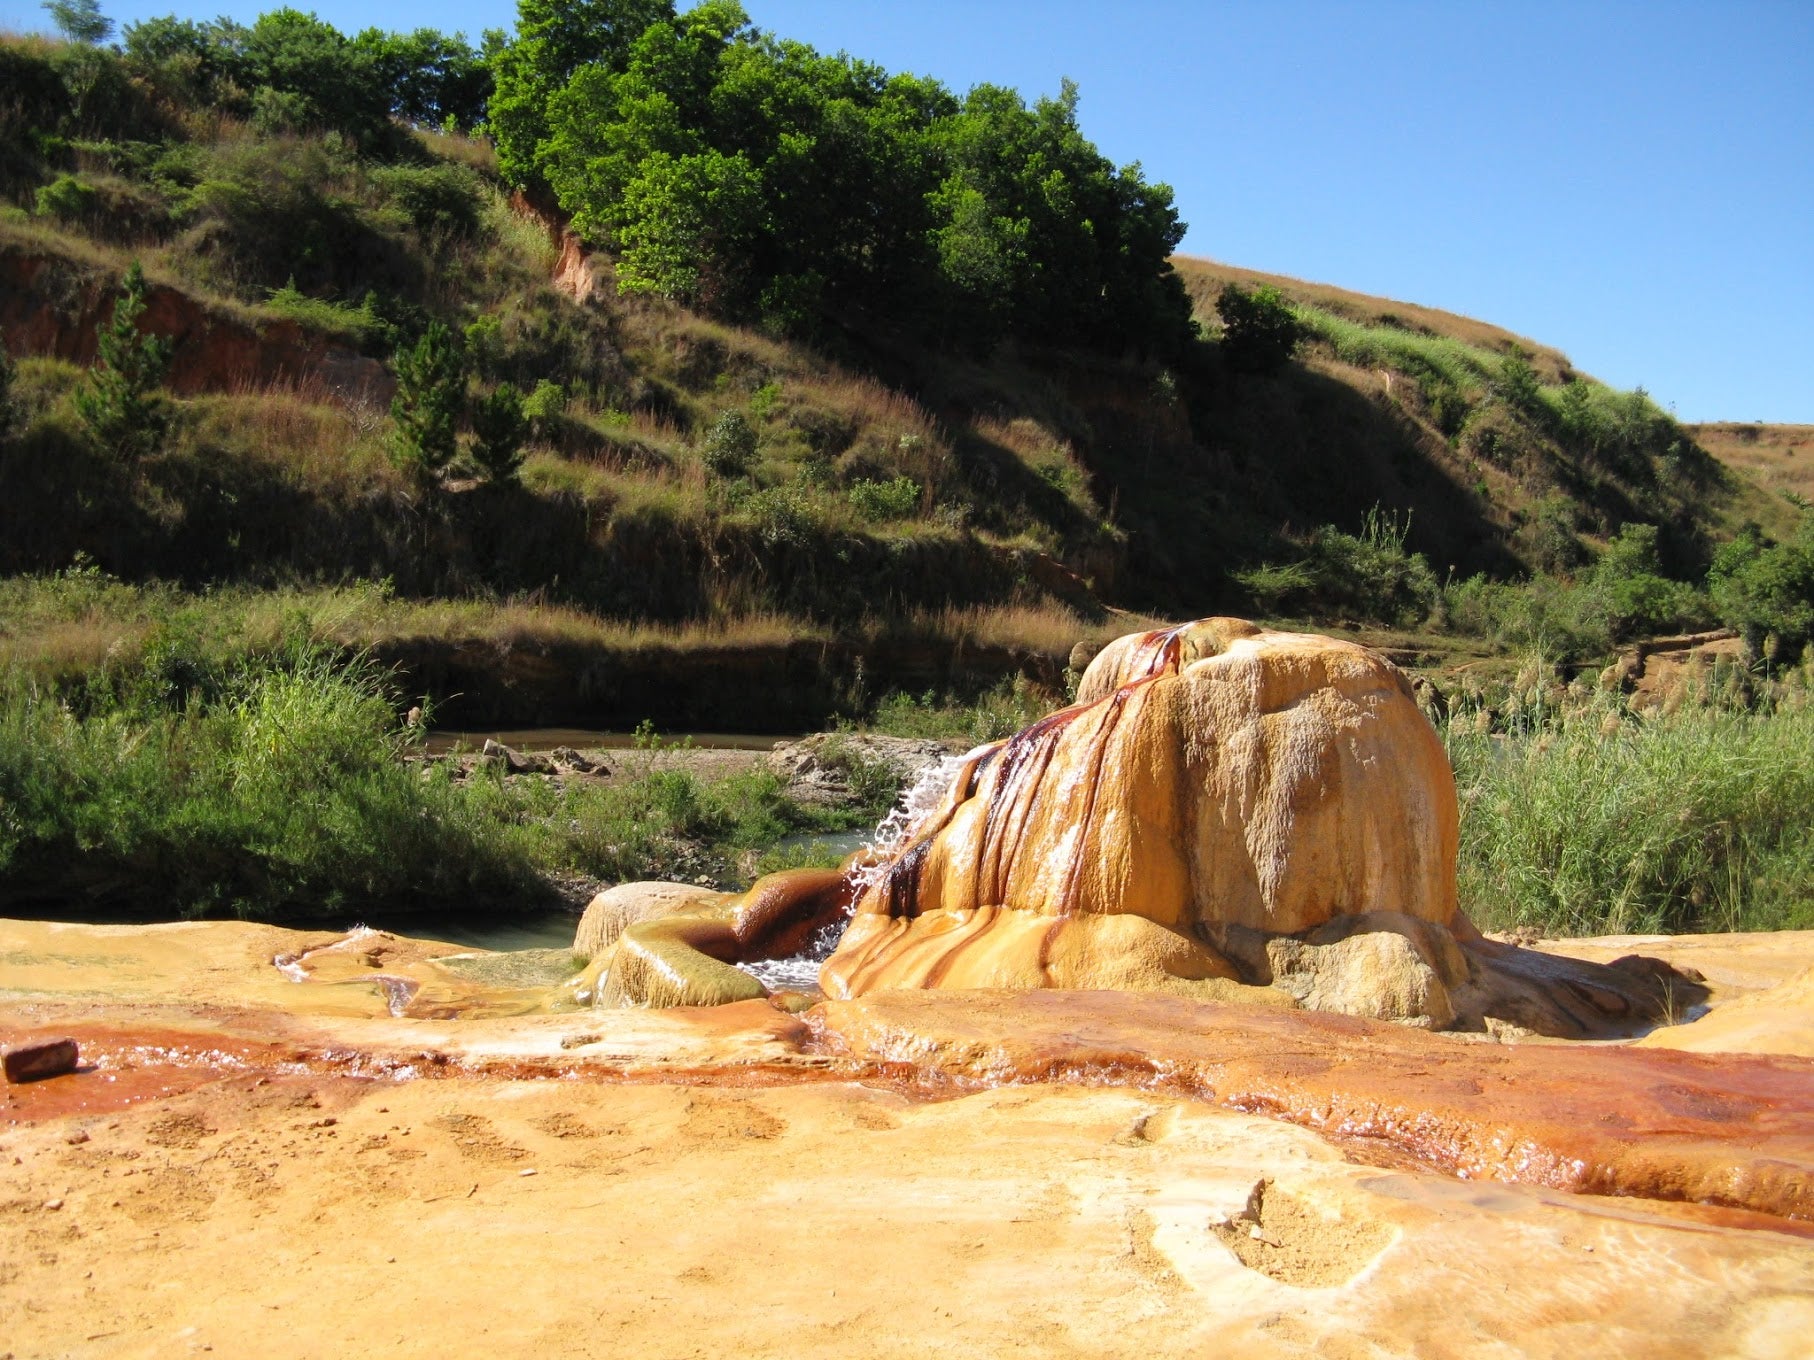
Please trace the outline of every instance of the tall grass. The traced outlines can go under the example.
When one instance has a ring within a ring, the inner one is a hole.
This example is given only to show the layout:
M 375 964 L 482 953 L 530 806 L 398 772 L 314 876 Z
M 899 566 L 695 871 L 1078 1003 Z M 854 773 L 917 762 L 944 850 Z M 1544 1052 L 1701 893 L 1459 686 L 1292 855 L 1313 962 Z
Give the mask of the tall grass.
M 452 764 L 424 765 L 402 761 L 419 732 L 403 723 L 388 675 L 366 658 L 299 644 L 281 657 L 245 662 L 176 694 L 150 682 L 72 708 L 13 668 L 0 674 L 0 909 L 293 919 L 382 910 L 499 911 L 554 899 L 549 873 L 575 872 L 602 880 L 685 877 L 732 884 L 742 862 L 793 831 L 838 829 L 873 822 L 876 808 L 812 809 L 791 801 L 779 776 L 760 768 L 715 782 L 695 778 L 651 737 L 627 758 L 630 767 L 610 784 L 508 778 L 484 765 L 462 779 Z
M 1492 734 L 1467 716 L 1451 721 L 1445 734 L 1462 802 L 1460 884 L 1463 908 L 1485 928 L 1533 925 L 1552 935 L 1782 929 L 1814 927 L 1814 710 L 1796 703 L 1754 713 L 1693 704 L 1639 719 L 1604 702 L 1540 716 L 1507 734 Z
M 1429 382 L 1443 382 L 1462 390 L 1477 389 L 1489 383 L 1499 371 L 1504 357 L 1492 351 L 1449 338 L 1387 326 L 1358 323 L 1318 307 L 1306 305 L 1295 309 L 1299 321 L 1313 337 L 1328 343 L 1341 361 L 1363 368 L 1389 367 Z
M 426 778 L 395 760 L 404 739 L 380 672 L 366 660 L 342 661 L 318 651 L 301 651 L 279 664 L 239 670 L 210 698 L 197 693 L 175 707 L 144 694 L 78 714 L 13 670 L 0 677 L 0 900 L 71 900 L 172 914 L 313 915 L 361 903 L 450 906 L 533 892 L 538 885 L 525 849 L 443 776 Z

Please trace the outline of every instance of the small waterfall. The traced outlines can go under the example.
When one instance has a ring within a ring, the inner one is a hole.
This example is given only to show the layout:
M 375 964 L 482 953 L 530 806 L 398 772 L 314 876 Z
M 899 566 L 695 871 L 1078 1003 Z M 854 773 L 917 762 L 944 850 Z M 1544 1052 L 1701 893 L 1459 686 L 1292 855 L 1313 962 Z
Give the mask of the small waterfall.
M 890 860 L 910 842 L 926 819 L 937 810 L 958 773 L 977 752 L 972 751 L 960 756 L 948 756 L 926 768 L 878 825 L 865 848 L 871 852 L 872 864 L 852 871 L 860 896 L 877 880 Z M 756 978 L 771 991 L 816 991 L 820 965 L 832 954 L 842 936 L 848 916 L 821 927 L 800 953 L 786 958 L 737 963 L 738 968 Z

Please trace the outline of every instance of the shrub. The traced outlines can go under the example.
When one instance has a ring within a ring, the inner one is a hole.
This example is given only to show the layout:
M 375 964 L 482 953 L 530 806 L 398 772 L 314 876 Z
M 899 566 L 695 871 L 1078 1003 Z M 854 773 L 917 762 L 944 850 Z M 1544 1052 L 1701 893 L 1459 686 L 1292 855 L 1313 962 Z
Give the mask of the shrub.
M 64 223 L 73 223 L 92 216 L 98 197 L 94 188 L 73 175 L 64 174 L 49 184 L 38 188 L 35 197 L 35 210 L 39 215 L 53 217 Z
M 298 291 L 293 276 L 283 287 L 271 290 L 266 305 L 273 311 L 310 329 L 346 336 L 362 349 L 395 342 L 395 326 L 378 313 L 376 295 L 368 290 L 357 307 L 328 299 L 312 297 Z
M 1747 530 L 1718 551 L 1708 573 L 1708 586 L 1715 612 L 1726 625 L 1740 631 L 1752 656 L 1769 650 L 1785 660 L 1796 657 L 1814 634 L 1814 517 L 1804 516 L 1796 536 L 1788 543 L 1766 544 L 1754 530 Z
M 716 475 L 727 478 L 745 475 L 756 455 L 758 444 L 756 431 L 745 416 L 737 410 L 726 410 L 717 417 L 707 433 L 703 449 L 703 460 L 707 468 Z
M 1223 320 L 1222 352 L 1229 367 L 1237 372 L 1265 375 L 1277 372 L 1290 360 L 1305 332 L 1284 296 L 1275 288 L 1267 284 L 1251 291 L 1231 282 L 1224 286 L 1217 298 L 1217 309 Z
M 553 427 L 566 411 L 567 395 L 561 384 L 544 378 L 537 381 L 535 388 L 523 400 L 523 413 L 530 421 L 537 437 L 541 439 L 549 438 Z
M 807 496 L 795 487 L 769 487 L 747 497 L 738 510 L 754 525 L 763 543 L 769 547 L 800 546 L 808 542 L 819 525 Z
M 1264 564 L 1235 574 L 1237 580 L 1267 610 L 1316 608 L 1355 618 L 1394 624 L 1418 622 L 1427 616 L 1440 596 L 1435 576 L 1422 554 L 1406 552 L 1409 516 L 1402 521 L 1376 507 L 1366 514 L 1360 535 L 1349 534 L 1332 526 L 1322 526 L 1311 535 L 1298 562 Z
M 1603 552 L 1587 583 L 1606 619 L 1608 633 L 1616 640 L 1668 631 L 1704 619 L 1706 605 L 1691 585 L 1664 577 L 1658 551 L 1658 529 L 1651 524 L 1626 524 Z
M 398 387 L 390 409 L 396 426 L 391 450 L 396 464 L 424 483 L 431 482 L 453 457 L 457 446 L 457 424 L 463 400 L 465 380 L 463 358 L 452 332 L 439 321 L 431 322 L 415 345 L 398 351 L 393 362 Z
M 158 390 L 170 358 L 170 344 L 160 337 L 139 334 L 138 320 L 145 310 L 146 282 L 136 259 L 126 271 L 110 322 L 97 331 L 97 357 L 84 388 L 75 397 L 77 411 L 95 442 L 104 450 L 111 450 L 130 461 L 155 452 L 167 428 L 167 413 Z
M 918 507 L 922 493 L 919 484 L 909 477 L 898 477 L 887 481 L 860 479 L 850 486 L 847 493 L 850 504 L 864 519 L 875 521 L 899 520 L 911 516 Z
M 373 183 L 400 208 L 416 232 L 426 238 L 470 238 L 478 232 L 483 201 L 483 187 L 477 175 L 469 167 L 440 163 L 427 166 L 395 166 L 374 168 L 370 173 Z
M 472 421 L 475 438 L 474 457 L 491 482 L 507 482 L 515 479 L 523 462 L 521 447 L 528 432 L 523 396 L 512 384 L 504 383 L 474 402 Z

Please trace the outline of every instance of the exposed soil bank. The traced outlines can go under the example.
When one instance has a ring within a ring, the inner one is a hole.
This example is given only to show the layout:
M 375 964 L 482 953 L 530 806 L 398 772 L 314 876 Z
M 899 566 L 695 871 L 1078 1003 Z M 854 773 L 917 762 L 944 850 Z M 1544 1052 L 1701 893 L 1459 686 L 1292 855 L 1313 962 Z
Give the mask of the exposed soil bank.
M 819 639 L 717 648 L 651 648 L 628 652 L 559 644 L 528 644 L 503 647 L 487 642 L 404 638 L 374 648 L 380 660 L 397 668 L 405 689 L 438 697 L 437 721 L 447 726 L 562 726 L 633 729 L 647 719 L 661 729 L 722 728 L 781 736 L 819 728 L 831 717 L 851 709 L 865 677 L 886 676 L 888 687 L 916 694 L 928 690 L 976 693 L 1018 674 L 1052 687 L 1061 686 L 1066 656 L 1028 649 Z

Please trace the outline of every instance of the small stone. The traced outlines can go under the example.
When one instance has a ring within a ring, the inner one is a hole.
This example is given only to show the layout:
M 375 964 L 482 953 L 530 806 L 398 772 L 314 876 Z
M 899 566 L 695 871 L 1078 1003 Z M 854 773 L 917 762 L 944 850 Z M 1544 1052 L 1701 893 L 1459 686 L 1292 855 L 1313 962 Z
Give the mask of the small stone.
M 64 1141 L 70 1145 L 80 1145 L 90 1141 L 90 1134 L 85 1130 L 78 1129 L 67 1135 Z
M 63 1206 L 64 1201 L 60 1198 L 54 1198 L 44 1202 L 43 1208 L 48 1211 L 59 1211 Z
M 537 1175 L 537 1169 L 533 1168 L 526 1168 L 519 1171 L 519 1177 L 526 1177 Z
M 78 1048 L 76 1040 L 65 1038 L 17 1045 L 6 1052 L 3 1061 L 5 1078 L 10 1083 L 22 1083 L 71 1073 L 77 1068 Z

